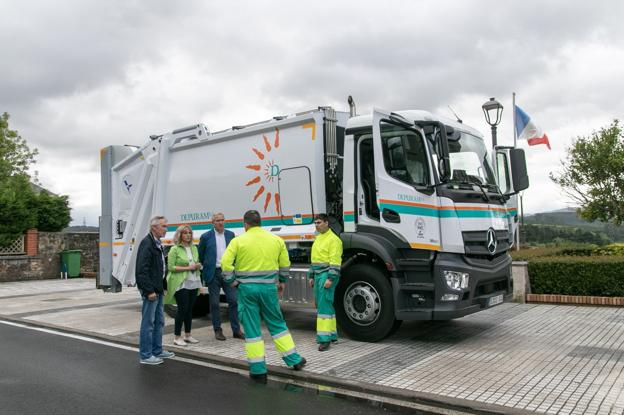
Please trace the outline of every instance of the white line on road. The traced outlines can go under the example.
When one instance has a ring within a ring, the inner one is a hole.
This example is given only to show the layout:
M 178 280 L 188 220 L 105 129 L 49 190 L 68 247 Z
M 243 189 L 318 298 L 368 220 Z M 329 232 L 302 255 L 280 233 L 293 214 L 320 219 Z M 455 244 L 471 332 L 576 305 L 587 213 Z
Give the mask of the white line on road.
M 131 351 L 138 351 L 138 348 L 129 346 L 122 345 L 115 343 L 92 338 L 80 335 L 73 334 L 46 328 L 35 327 L 28 325 L 4 320 L 0 320 L 0 323 L 3 324 L 27 329 L 61 336 L 89 342 L 108 346 Z

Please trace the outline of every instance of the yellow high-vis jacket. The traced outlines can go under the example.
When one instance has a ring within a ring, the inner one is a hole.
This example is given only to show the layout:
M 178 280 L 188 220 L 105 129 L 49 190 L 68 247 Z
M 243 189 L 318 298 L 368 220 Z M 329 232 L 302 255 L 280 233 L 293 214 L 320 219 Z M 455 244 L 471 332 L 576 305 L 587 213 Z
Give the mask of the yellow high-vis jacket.
M 343 248 L 341 239 L 330 229 L 327 232 L 317 235 L 312 248 L 311 260 L 312 264 L 311 271 L 308 276 L 312 278 L 317 274 L 328 271 L 328 278 L 332 279 L 340 277 L 340 268 L 342 260 L 342 256 Z
M 234 238 L 227 247 L 221 260 L 221 265 L 224 281 L 229 284 L 235 281 L 242 283 L 276 283 L 279 275 L 279 281 L 284 282 L 288 279 L 290 264 L 288 253 L 284 241 L 277 236 L 259 227 L 251 227 L 243 234 Z

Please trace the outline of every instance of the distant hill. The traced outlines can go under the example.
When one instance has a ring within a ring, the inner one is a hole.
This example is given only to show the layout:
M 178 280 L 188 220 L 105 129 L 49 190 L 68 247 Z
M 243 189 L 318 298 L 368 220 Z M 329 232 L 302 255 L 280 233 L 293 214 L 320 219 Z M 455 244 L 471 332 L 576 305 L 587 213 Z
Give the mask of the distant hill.
M 566 208 L 554 211 L 538 213 L 524 216 L 525 224 L 540 225 L 550 225 L 561 226 L 604 234 L 610 240 L 614 242 L 624 242 L 624 226 L 616 226 L 612 224 L 604 223 L 597 221 L 589 222 L 579 217 L 574 208 Z
M 70 226 L 66 228 L 61 232 L 84 232 L 97 233 L 99 232 L 99 228 L 94 226 Z
M 525 223 L 559 225 L 579 227 L 594 230 L 603 228 L 605 224 L 600 222 L 589 222 L 579 217 L 575 209 L 571 208 L 567 208 L 549 212 L 538 213 L 531 215 L 525 215 Z

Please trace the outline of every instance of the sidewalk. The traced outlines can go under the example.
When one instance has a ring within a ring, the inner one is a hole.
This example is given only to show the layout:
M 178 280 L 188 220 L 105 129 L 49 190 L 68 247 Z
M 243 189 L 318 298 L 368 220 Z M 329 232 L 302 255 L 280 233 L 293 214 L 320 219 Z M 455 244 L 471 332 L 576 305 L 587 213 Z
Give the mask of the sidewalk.
M 344 338 L 327 352 L 319 353 L 314 342 L 315 317 L 309 310 L 285 309 L 285 317 L 300 352 L 309 362 L 303 373 L 286 370 L 266 331 L 267 361 L 272 373 L 314 383 L 319 383 L 402 400 L 447 402 L 452 407 L 492 413 L 605 414 L 624 414 L 624 308 L 582 307 L 508 303 L 461 319 L 445 322 L 406 322 L 395 335 L 379 343 L 361 343 Z M 0 317 L 137 344 L 140 318 L 140 299 L 135 289 L 127 288 L 117 295 L 96 290 L 94 280 L 71 279 L 6 283 L 0 285 Z M 222 325 L 228 341 L 215 341 L 208 317 L 194 320 L 193 336 L 201 341 L 198 345 L 169 349 L 233 367 L 246 368 L 242 341 L 231 339 L 229 323 Z M 172 319 L 166 317 L 165 344 L 172 345 Z

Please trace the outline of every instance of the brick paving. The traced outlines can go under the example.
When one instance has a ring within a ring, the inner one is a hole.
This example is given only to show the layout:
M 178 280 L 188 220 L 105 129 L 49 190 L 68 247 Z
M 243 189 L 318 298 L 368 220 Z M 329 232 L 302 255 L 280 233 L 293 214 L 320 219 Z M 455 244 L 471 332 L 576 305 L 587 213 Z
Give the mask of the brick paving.
M 307 371 L 331 377 L 381 386 L 463 400 L 546 414 L 624 414 L 624 308 L 507 303 L 488 310 L 456 320 L 444 322 L 406 322 L 395 335 L 379 343 L 362 343 L 343 338 L 327 352 L 319 353 L 314 342 L 314 315 L 308 310 L 285 308 L 285 316 L 300 352 L 308 359 Z M 64 281 L 39 281 L 0 284 L 0 314 L 17 316 L 25 320 L 115 336 L 136 342 L 140 313 L 140 300 L 135 290 L 130 288 L 119 294 L 106 294 L 94 289 L 94 280 L 68 280 Z M 244 360 L 243 343 L 233 339 L 223 342 L 216 341 L 208 318 L 194 320 L 193 335 L 201 341 L 198 345 L 186 346 L 187 350 Z M 267 364 L 283 365 L 266 331 Z M 167 317 L 165 343 L 172 344 L 172 320 Z M 229 324 L 223 321 L 225 335 L 231 334 Z

